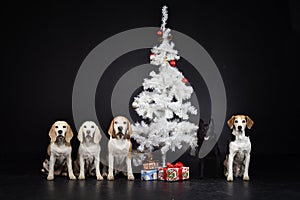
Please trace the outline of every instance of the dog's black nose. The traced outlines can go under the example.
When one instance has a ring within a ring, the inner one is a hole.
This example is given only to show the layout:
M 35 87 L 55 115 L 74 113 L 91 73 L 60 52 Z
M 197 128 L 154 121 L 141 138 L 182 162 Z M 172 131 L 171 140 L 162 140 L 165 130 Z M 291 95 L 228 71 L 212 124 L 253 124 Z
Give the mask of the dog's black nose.
M 58 130 L 58 134 L 62 134 L 64 132 L 62 130 Z
M 118 131 L 122 131 L 123 129 L 123 127 L 118 127 Z
M 87 134 L 91 134 L 89 133 L 92 131 L 88 130 L 86 132 Z
M 243 127 L 239 125 L 238 128 L 238 130 L 241 130 L 242 128 Z

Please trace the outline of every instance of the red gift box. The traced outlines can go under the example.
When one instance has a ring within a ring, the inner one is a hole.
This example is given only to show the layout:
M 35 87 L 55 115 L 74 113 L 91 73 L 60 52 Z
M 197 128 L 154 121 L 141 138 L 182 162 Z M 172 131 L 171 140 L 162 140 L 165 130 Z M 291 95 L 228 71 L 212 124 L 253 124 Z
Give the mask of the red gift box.
M 185 180 L 189 179 L 189 167 L 185 167 L 181 162 L 177 162 L 176 164 L 167 163 L 167 167 L 160 167 L 158 170 L 158 180 L 171 181 Z

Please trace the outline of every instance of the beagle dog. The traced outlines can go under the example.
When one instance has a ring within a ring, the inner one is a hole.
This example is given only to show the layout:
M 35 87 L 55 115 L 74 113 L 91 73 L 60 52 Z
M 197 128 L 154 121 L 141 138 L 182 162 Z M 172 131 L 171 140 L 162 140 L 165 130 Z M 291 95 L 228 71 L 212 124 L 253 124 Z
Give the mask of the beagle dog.
M 108 144 L 108 164 L 109 166 L 107 179 L 110 180 L 114 180 L 114 169 L 119 170 L 127 170 L 127 176 L 128 180 L 134 180 L 134 177 L 132 171 L 131 158 L 132 144 L 130 140 L 132 133 L 131 125 L 129 121 L 126 117 L 120 116 L 116 116 L 111 122 L 108 132 L 110 136 L 110 138 Z M 126 162 L 127 169 L 124 169 L 124 164 L 122 163 Z
M 245 132 L 246 128 L 251 129 L 254 123 L 252 119 L 248 116 L 244 115 L 233 115 L 227 122 L 228 126 L 232 129 L 232 133 L 235 137 L 235 139 L 229 143 L 229 155 L 227 155 L 224 162 L 225 170 L 225 176 L 227 176 L 227 181 L 233 181 L 233 176 L 238 177 L 243 176 L 243 181 L 248 181 L 249 179 L 248 171 L 249 167 L 251 147 L 251 143 L 249 137 L 245 136 Z
M 47 180 L 52 180 L 54 179 L 54 175 L 66 175 L 66 172 L 68 172 L 69 177 L 71 180 L 75 180 L 76 178 L 73 173 L 72 166 L 72 161 L 71 154 L 72 148 L 70 142 L 73 136 L 73 133 L 70 126 L 67 122 L 63 121 L 56 121 L 52 126 L 49 132 L 49 136 L 51 140 L 47 150 L 48 158 L 43 163 L 43 168 L 45 168 L 41 171 L 47 171 L 48 173 Z
M 90 175 L 92 176 L 96 175 L 98 181 L 99 180 L 103 180 L 103 177 L 101 176 L 100 169 L 100 150 L 101 152 L 100 141 L 102 137 L 102 136 L 98 127 L 94 122 L 90 121 L 85 121 L 82 125 L 79 130 L 78 135 L 78 139 L 80 142 L 77 159 L 74 164 L 75 172 L 79 170 L 79 175 L 78 179 L 80 180 L 84 180 L 85 179 L 85 175 Z

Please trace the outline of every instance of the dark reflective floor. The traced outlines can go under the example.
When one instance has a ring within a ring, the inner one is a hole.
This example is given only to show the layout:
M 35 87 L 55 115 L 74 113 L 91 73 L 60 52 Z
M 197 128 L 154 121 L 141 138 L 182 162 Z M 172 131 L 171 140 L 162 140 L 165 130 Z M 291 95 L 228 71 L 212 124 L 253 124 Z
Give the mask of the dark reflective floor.
M 107 181 L 97 181 L 91 178 L 85 181 L 70 181 L 64 177 L 55 178 L 55 181 L 46 181 L 45 176 L 17 175 L 12 176 L 8 175 L 1 175 L 1 199 L 90 199 L 273 199 L 300 199 L 300 183 L 296 181 L 266 180 L 260 179 L 244 182 L 239 179 L 231 183 L 227 183 L 224 179 L 216 179 L 212 178 L 204 179 L 192 179 L 188 181 L 180 182 L 169 182 L 153 181 L 143 182 L 139 180 L 132 182 L 128 181 L 121 177 L 113 182 Z
M 102 181 L 97 181 L 91 177 L 84 181 L 70 181 L 65 177 L 56 177 L 54 181 L 47 181 L 45 176 L 39 172 L 39 165 L 32 163 L 32 165 L 29 164 L 22 168 L 14 167 L 9 167 L 9 165 L 3 165 L 0 174 L 0 199 L 37 199 L 41 200 L 46 199 L 136 199 L 205 199 L 256 199 L 268 199 L 272 200 L 281 199 L 285 199 L 289 200 L 296 199 L 300 199 L 300 182 L 298 177 L 286 171 L 282 173 L 271 172 L 264 176 L 265 173 L 256 173 L 252 175 L 250 182 L 244 182 L 240 179 L 236 179 L 230 183 L 226 182 L 225 178 L 203 178 L 205 179 L 191 178 L 190 180 L 181 182 L 164 182 L 158 181 L 146 182 L 139 180 L 139 174 L 135 174 L 136 180 L 132 182 L 128 181 L 123 177 L 119 176 L 112 182 L 106 180 Z

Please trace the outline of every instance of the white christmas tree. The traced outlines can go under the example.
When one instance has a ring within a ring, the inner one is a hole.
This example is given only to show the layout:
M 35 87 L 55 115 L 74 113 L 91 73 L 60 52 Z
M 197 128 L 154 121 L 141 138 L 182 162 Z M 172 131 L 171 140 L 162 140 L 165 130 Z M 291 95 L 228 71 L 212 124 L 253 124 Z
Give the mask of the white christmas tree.
M 198 126 L 187 121 L 189 117 L 188 113 L 196 115 L 198 110 L 186 100 L 190 99 L 193 89 L 191 86 L 187 86 L 188 81 L 178 69 L 176 66 L 176 61 L 180 58 L 177 54 L 178 52 L 174 48 L 174 44 L 172 41 L 171 29 L 165 28 L 168 15 L 166 5 L 162 9 L 162 24 L 160 29 L 157 33 L 160 37 L 160 44 L 152 48 L 150 56 L 150 63 L 159 67 L 159 73 L 152 71 L 149 75 L 151 78 L 144 79 L 143 86 L 143 90 L 138 96 L 134 98 L 132 105 L 135 110 L 147 123 L 143 121 L 136 123 L 133 127 L 133 137 L 139 145 L 137 150 L 147 153 L 152 152 L 155 148 L 160 148 L 162 155 L 162 165 L 166 167 L 166 154 L 170 149 L 174 152 L 176 148 L 181 149 L 184 143 L 189 144 L 193 150 L 197 145 L 197 137 L 196 137 Z

